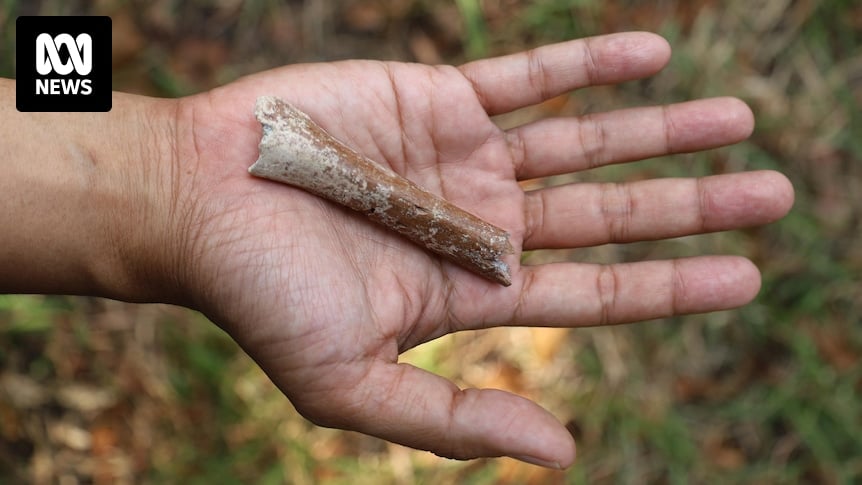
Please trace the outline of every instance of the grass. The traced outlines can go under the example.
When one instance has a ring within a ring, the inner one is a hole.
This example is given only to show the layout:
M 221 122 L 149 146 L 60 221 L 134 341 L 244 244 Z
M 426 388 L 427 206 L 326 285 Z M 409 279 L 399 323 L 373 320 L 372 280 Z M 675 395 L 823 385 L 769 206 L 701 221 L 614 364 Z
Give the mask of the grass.
M 746 100 L 758 116 L 752 139 L 735 147 L 606 168 L 581 176 L 580 180 L 628 180 L 651 176 L 684 176 L 775 168 L 790 176 L 797 190 L 797 205 L 786 219 L 770 227 L 656 243 L 596 248 L 575 252 L 531 255 L 531 262 L 564 258 L 610 262 L 720 252 L 747 255 L 763 269 L 763 290 L 756 302 L 740 310 L 619 327 L 568 331 L 505 329 L 451 336 L 413 350 L 404 358 L 467 385 L 511 389 L 539 401 L 568 423 L 579 442 L 578 465 L 564 473 L 548 472 L 506 460 L 451 462 L 351 433 L 315 428 L 300 418 L 267 379 L 225 335 L 193 313 L 165 307 L 143 307 L 68 297 L 0 297 L 0 367 L 3 375 L 23 376 L 49 398 L 23 410 L 0 403 L 0 483 L 32 477 L 37 459 L 53 462 L 53 473 L 92 478 L 94 468 L 143 482 L 296 483 L 850 483 L 862 476 L 862 423 L 860 398 L 862 338 L 862 246 L 859 239 L 862 202 L 862 84 L 862 9 L 857 2 L 721 2 L 655 2 L 570 0 L 422 2 L 364 2 L 387 20 L 356 31 L 351 7 L 332 4 L 308 13 L 299 2 L 245 1 L 237 18 L 222 6 L 188 3 L 182 11 L 137 8 L 134 15 L 143 43 L 138 54 L 114 68 L 118 78 L 135 80 L 114 87 L 165 96 L 201 90 L 243 73 L 286 62 L 341 57 L 414 58 L 419 32 L 449 62 L 503 53 L 570 38 L 629 29 L 660 31 L 675 48 L 669 69 L 652 79 L 584 92 L 542 107 L 541 113 L 564 116 L 619 107 L 664 103 L 717 95 L 736 95 Z M 56 390 L 72 382 L 110 391 L 115 400 L 94 417 L 55 396 Z M 71 458 L 63 442 L 31 430 L 57 422 L 70 423 L 93 436 L 93 445 Z M 199 44 L 226 55 L 190 70 L 174 52 L 205 19 L 217 34 L 196 30 Z M 0 74 L 13 75 L 11 39 L 19 2 L 6 0 L 0 12 Z M 135 2 L 98 2 L 110 14 L 128 13 Z M 158 24 L 163 15 L 176 16 L 175 23 Z M 45 1 L 42 13 L 61 7 Z
M 455 0 L 464 23 L 465 52 L 469 58 L 475 59 L 484 57 L 487 53 L 488 48 L 487 43 L 487 30 L 481 7 L 479 0 Z

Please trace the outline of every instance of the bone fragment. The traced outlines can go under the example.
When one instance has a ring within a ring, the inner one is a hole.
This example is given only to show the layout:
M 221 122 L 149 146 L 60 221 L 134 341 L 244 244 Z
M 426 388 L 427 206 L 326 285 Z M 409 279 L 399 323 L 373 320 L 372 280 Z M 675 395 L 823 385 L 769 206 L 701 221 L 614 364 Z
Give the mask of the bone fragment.
M 513 252 L 507 232 L 463 210 L 346 146 L 326 132 L 306 114 L 279 98 L 264 95 L 256 101 L 255 114 L 263 127 L 259 158 L 249 169 L 250 174 L 291 185 L 364 214 L 370 219 L 402 235 L 417 244 L 471 271 L 505 286 L 512 284 L 509 269 L 502 256 Z

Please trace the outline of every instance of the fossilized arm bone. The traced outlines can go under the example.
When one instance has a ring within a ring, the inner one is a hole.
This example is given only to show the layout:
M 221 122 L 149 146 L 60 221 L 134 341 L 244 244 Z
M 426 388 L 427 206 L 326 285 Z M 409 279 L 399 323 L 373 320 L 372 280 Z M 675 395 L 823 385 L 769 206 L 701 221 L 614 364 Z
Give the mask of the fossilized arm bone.
M 259 159 L 249 168 L 250 174 L 295 186 L 364 214 L 370 219 L 399 233 L 419 245 L 480 275 L 506 286 L 512 284 L 508 265 L 502 261 L 502 256 L 513 252 L 508 233 L 459 208 L 351 149 L 330 135 L 301 111 L 279 98 L 267 96 L 257 99 L 255 114 L 263 126 Z

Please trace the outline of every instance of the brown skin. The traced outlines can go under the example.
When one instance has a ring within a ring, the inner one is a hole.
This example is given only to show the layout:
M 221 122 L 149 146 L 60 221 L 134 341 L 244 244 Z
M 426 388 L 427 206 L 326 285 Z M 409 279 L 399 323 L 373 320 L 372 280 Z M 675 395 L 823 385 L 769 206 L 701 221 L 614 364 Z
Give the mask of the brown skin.
M 653 74 L 665 65 L 671 52 L 665 40 L 650 34 L 630 33 L 579 40 L 455 68 L 363 61 L 291 66 L 254 75 L 206 93 L 177 100 L 160 100 L 117 94 L 111 114 L 39 114 L 14 111 L 14 82 L 0 82 L 0 144 L 4 149 L 0 187 L 5 206 L 0 222 L 0 291 L 91 294 L 133 301 L 173 302 L 198 309 L 231 334 L 262 367 L 304 416 L 319 424 L 355 430 L 453 458 L 507 455 L 552 467 L 568 467 L 575 459 L 575 444 L 560 422 L 536 404 L 499 390 L 459 389 L 447 379 L 396 361 L 400 352 L 450 332 L 504 325 L 548 325 L 572 327 L 620 323 L 737 307 L 750 301 L 760 289 L 758 269 L 742 257 L 716 256 L 606 266 L 572 263 L 512 268 L 513 284 L 507 289 L 443 261 L 352 213 L 299 190 L 249 177 L 247 167 L 256 159 L 261 127 L 252 114 L 255 98 L 268 93 L 295 103 L 337 138 L 450 201 L 509 231 L 515 251 L 658 239 L 765 224 L 781 218 L 792 206 L 793 190 L 786 178 L 776 172 L 755 172 L 694 179 L 649 180 L 625 184 L 576 184 L 524 193 L 517 181 L 665 154 L 706 149 L 740 141 L 751 133 L 754 117 L 741 101 L 725 98 L 599 114 L 577 119 L 544 120 L 503 132 L 488 118 L 577 88 L 636 79 Z

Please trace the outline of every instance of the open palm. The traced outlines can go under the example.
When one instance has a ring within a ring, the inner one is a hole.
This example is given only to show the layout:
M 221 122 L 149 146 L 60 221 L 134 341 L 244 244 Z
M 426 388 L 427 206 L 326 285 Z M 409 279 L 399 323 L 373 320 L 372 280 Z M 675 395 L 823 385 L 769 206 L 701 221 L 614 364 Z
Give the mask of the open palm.
M 180 191 L 175 205 L 186 255 L 182 279 L 194 305 L 227 330 L 262 367 L 302 414 L 318 424 L 356 430 L 445 456 L 460 458 L 507 455 L 550 466 L 568 466 L 574 459 L 574 442 L 558 420 L 532 402 L 501 391 L 462 389 L 441 377 L 396 361 L 402 351 L 450 332 L 504 325 L 586 326 L 627 322 L 738 306 L 752 299 L 759 287 L 758 270 L 742 258 L 710 257 L 609 266 L 571 263 L 523 267 L 518 262 L 521 250 L 580 247 L 606 243 L 656 239 L 761 224 L 780 218 L 792 203 L 792 189 L 782 176 L 768 172 L 619 184 L 577 184 L 525 193 L 517 181 L 675 152 L 699 150 L 738 141 L 751 133 L 752 119 L 749 109 L 735 99 L 715 99 L 659 108 L 641 108 L 572 119 L 543 120 L 503 132 L 489 118 L 580 87 L 625 81 L 651 75 L 666 64 L 670 50 L 662 38 L 633 32 L 544 47 L 530 52 L 453 67 L 362 61 L 291 66 L 258 74 L 178 103 Z M 292 102 L 347 145 L 469 211 L 509 231 L 516 253 L 511 259 L 513 285 L 505 289 L 442 260 L 356 214 L 294 188 L 250 177 L 245 169 L 256 159 L 260 128 L 251 111 L 259 95 L 275 95 Z

